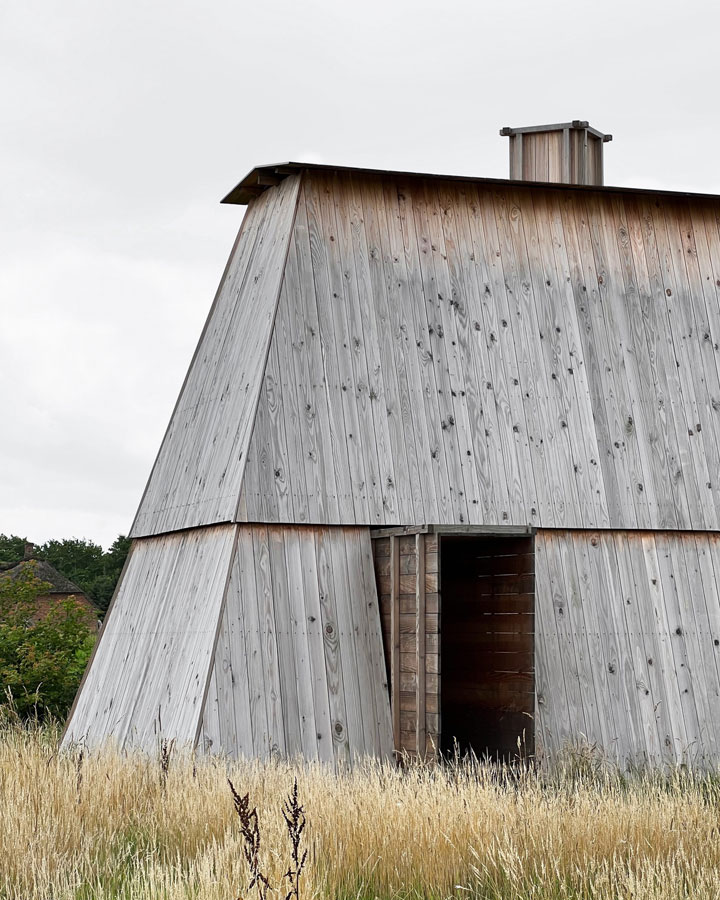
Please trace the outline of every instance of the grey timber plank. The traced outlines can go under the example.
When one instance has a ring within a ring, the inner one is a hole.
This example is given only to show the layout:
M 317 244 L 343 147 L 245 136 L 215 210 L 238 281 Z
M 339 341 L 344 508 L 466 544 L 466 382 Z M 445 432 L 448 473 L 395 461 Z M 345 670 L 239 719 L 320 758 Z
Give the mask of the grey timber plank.
M 168 505 L 174 477 L 178 479 L 177 468 L 186 440 L 190 440 L 199 412 L 206 413 L 207 409 L 193 410 L 183 430 L 179 426 L 180 405 L 188 402 L 187 395 L 196 396 L 206 389 L 205 381 L 212 376 L 206 364 L 215 360 L 225 340 L 234 308 L 235 298 L 241 287 L 260 232 L 273 208 L 276 195 L 268 193 L 249 207 L 229 259 L 177 401 L 132 527 L 130 532 L 131 536 L 148 529 L 151 516 L 150 509 Z M 179 447 L 174 453 L 167 452 L 166 445 L 171 442 Z M 158 511 L 158 524 L 164 524 L 165 516 Z
M 647 373 L 652 371 L 644 335 L 640 292 L 626 215 L 622 204 L 614 201 L 607 205 L 607 229 L 615 235 L 621 276 L 623 281 L 625 302 L 618 305 L 618 318 L 623 336 L 623 356 L 628 383 L 634 424 L 646 478 L 643 489 L 648 505 L 649 522 L 674 526 L 676 522 L 672 493 L 668 490 L 667 457 L 664 439 L 654 408 L 655 388 Z
M 396 507 L 396 519 L 385 519 L 386 524 L 396 524 L 415 520 L 413 504 L 410 460 L 415 454 L 414 439 L 409 441 L 404 429 L 403 413 L 407 387 L 404 371 L 398 371 L 401 361 L 395 359 L 395 341 L 389 316 L 382 243 L 384 218 L 383 211 L 379 206 L 380 194 L 372 183 L 363 180 L 356 185 L 357 195 L 362 205 L 363 233 L 366 243 L 366 257 L 370 276 L 371 296 L 376 320 L 380 367 L 383 373 L 384 397 L 377 399 L 385 406 L 394 470 L 394 479 L 392 486 Z
M 358 423 L 353 438 L 360 447 L 364 462 L 365 487 L 367 502 L 367 520 L 376 524 L 384 521 L 383 480 L 379 459 L 378 444 L 383 445 L 376 437 L 376 431 L 387 424 L 376 420 L 377 404 L 371 400 L 371 378 L 369 368 L 373 357 L 372 351 L 368 352 L 368 336 L 372 333 L 367 321 L 371 313 L 367 307 L 368 295 L 360 292 L 360 277 L 355 264 L 353 245 L 353 224 L 356 220 L 352 202 L 352 185 L 347 177 L 341 179 L 336 175 L 330 183 L 333 190 L 328 209 L 328 219 L 333 225 L 337 239 L 338 264 L 341 268 L 344 312 L 347 317 L 348 337 L 348 346 L 351 359 L 353 383 L 353 395 Z
M 335 354 L 335 367 L 338 384 L 336 396 L 340 401 L 344 425 L 344 437 L 347 449 L 351 495 L 345 502 L 348 512 L 340 517 L 344 522 L 369 521 L 369 511 L 367 489 L 368 477 L 366 472 L 363 436 L 361 432 L 355 396 L 355 385 L 352 356 L 353 352 L 347 317 L 347 304 L 344 288 L 345 281 L 338 251 L 338 240 L 332 179 L 326 178 L 313 178 L 308 181 L 308 196 L 312 197 L 322 235 L 327 282 L 327 296 L 324 303 L 319 302 L 319 309 L 321 328 L 328 331 L 327 350 Z M 331 398 L 330 403 L 338 403 Z
M 304 413 L 309 432 L 318 438 L 308 450 L 308 457 L 315 466 L 312 478 L 306 473 L 308 488 L 313 484 L 313 491 L 310 496 L 310 522 L 340 522 L 339 495 L 347 492 L 347 481 L 342 480 L 343 476 L 349 477 L 347 470 L 347 449 L 337 443 L 342 440 L 342 429 L 338 435 L 338 415 L 331 410 L 329 403 L 316 296 L 314 269 L 309 232 L 306 195 L 303 188 L 298 205 L 294 231 L 297 268 L 297 288 L 302 298 L 302 311 L 304 322 L 302 351 L 303 361 L 307 363 L 306 393 Z M 338 466 L 342 470 L 338 481 Z
M 461 190 L 456 201 L 455 194 L 440 190 L 439 197 L 443 214 L 443 225 L 447 262 L 452 290 L 452 306 L 456 322 L 458 349 L 463 371 L 463 385 L 461 392 L 465 399 L 469 419 L 471 447 L 467 448 L 468 464 L 474 467 L 479 496 L 467 505 L 470 523 L 498 522 L 505 503 L 498 498 L 497 479 L 492 474 L 497 463 L 492 454 L 502 454 L 497 439 L 498 420 L 494 402 L 486 387 L 492 377 L 484 341 L 481 336 L 483 331 L 483 315 L 480 297 L 487 280 L 481 286 L 478 280 L 479 266 L 469 224 L 470 205 L 477 211 L 476 199 Z
M 370 680 L 366 618 L 363 626 L 365 598 L 361 592 L 362 582 L 359 577 L 358 566 L 361 560 L 352 551 L 354 545 L 345 539 L 349 529 L 334 529 L 331 534 L 330 545 L 331 564 L 337 614 L 339 649 L 341 659 L 347 721 L 347 737 L 352 761 L 358 763 L 376 744 L 376 719 Z
M 374 426 L 374 435 L 377 451 L 383 512 L 376 524 L 393 524 L 399 521 L 396 485 L 397 480 L 393 438 L 391 436 L 386 397 L 387 393 L 386 378 L 390 381 L 390 373 L 386 373 L 381 357 L 378 320 L 375 309 L 374 294 L 378 266 L 370 261 L 370 250 L 366 236 L 361 186 L 357 179 L 350 178 L 345 188 L 347 198 L 354 266 L 357 283 L 359 304 L 362 317 L 367 369 L 367 396 Z
M 600 537 L 598 532 L 582 535 L 571 531 L 568 535 L 568 540 L 572 542 L 577 573 L 583 598 L 583 607 L 590 658 L 593 666 L 593 678 L 601 731 L 603 738 L 602 746 L 610 758 L 617 757 L 618 734 L 621 730 L 620 715 L 615 708 L 612 691 L 610 667 L 612 662 L 609 650 L 606 631 L 602 626 L 604 607 L 608 601 L 600 589 L 597 570 L 597 565 L 600 554 L 590 552 L 596 549 Z
M 690 657 L 689 669 L 699 716 L 700 736 L 697 755 L 700 764 L 705 766 L 717 759 L 719 746 L 718 735 L 718 703 L 719 695 L 718 682 L 705 597 L 703 591 L 695 544 L 694 535 L 677 535 L 667 539 L 673 560 L 680 605 L 681 616 L 684 622 L 686 643 Z
M 453 411 L 453 422 L 448 421 L 447 425 L 456 431 L 455 444 L 463 482 L 460 523 L 468 522 L 475 519 L 473 507 L 479 504 L 480 490 L 477 472 L 473 456 L 472 428 L 468 412 L 466 378 L 463 369 L 458 338 L 456 307 L 460 302 L 459 291 L 453 289 L 453 282 L 448 263 L 448 241 L 452 242 L 452 232 L 447 220 L 452 214 L 452 207 L 458 196 L 443 204 L 435 184 L 428 182 L 425 186 L 428 214 L 437 287 L 437 308 L 442 329 L 447 336 L 443 344 L 449 378 L 451 407 Z
M 307 214 L 308 233 L 318 319 L 323 378 L 329 413 L 332 460 L 337 488 L 338 523 L 354 521 L 355 491 L 349 446 L 348 433 L 355 431 L 352 420 L 346 425 L 346 414 L 352 407 L 347 402 L 347 390 L 343 390 L 343 378 L 338 363 L 343 339 L 335 329 L 335 315 L 336 301 L 339 297 L 337 290 L 333 290 L 328 254 L 326 248 L 330 238 L 324 231 L 320 201 L 321 188 L 316 178 L 307 178 L 304 185 L 303 197 Z M 357 473 L 357 483 L 364 482 L 364 469 Z M 355 465 L 359 465 L 359 460 L 354 458 Z
M 213 346 L 199 348 L 161 449 L 133 530 L 135 536 L 233 519 L 237 509 L 245 463 L 267 356 L 298 194 L 299 176 L 293 176 L 271 191 L 270 207 L 243 273 L 240 287 L 227 293 L 214 312 L 221 320 L 216 331 L 210 327 L 205 336 L 218 334 Z M 227 321 L 221 314 L 228 306 Z
M 570 592 L 563 568 L 560 544 L 552 532 L 546 532 L 543 536 L 544 559 L 548 569 L 554 619 L 552 627 L 557 637 L 560 664 L 562 668 L 567 704 L 567 720 L 564 726 L 567 730 L 567 734 L 572 740 L 581 735 L 587 738 L 590 728 L 585 716 L 583 686 L 588 681 L 580 668 L 577 650 L 577 636 L 583 632 L 582 606 Z
M 630 546 L 625 535 L 617 533 L 611 539 L 614 546 L 620 593 L 618 600 L 623 609 L 624 625 L 632 653 L 632 669 L 636 690 L 637 704 L 640 715 L 640 728 L 644 736 L 644 744 L 647 762 L 651 767 L 674 762 L 674 755 L 668 752 L 672 742 L 664 740 L 672 731 L 666 710 L 667 705 L 664 685 L 658 677 L 658 670 L 654 661 L 656 657 L 655 642 L 651 633 L 647 633 L 647 623 L 652 621 L 652 608 L 645 581 L 638 583 L 634 577 L 630 555 Z
M 422 479 L 422 465 L 423 447 L 422 432 L 412 391 L 413 381 L 409 358 L 411 352 L 406 320 L 404 316 L 408 297 L 400 291 L 402 275 L 400 270 L 403 265 L 399 246 L 401 236 L 394 217 L 386 208 L 386 200 L 382 182 L 372 185 L 368 199 L 377 210 L 376 225 L 379 237 L 379 250 L 386 290 L 375 299 L 380 321 L 385 323 L 392 341 L 393 357 L 397 373 L 397 404 L 407 457 L 409 481 L 409 510 L 413 521 L 427 521 L 424 506 L 425 489 Z
M 702 349 L 698 342 L 697 329 L 703 327 L 696 321 L 695 310 L 703 306 L 701 286 L 694 291 L 689 279 L 689 272 L 696 272 L 696 266 L 688 267 L 687 254 L 683 246 L 680 220 L 683 216 L 683 209 L 676 204 L 668 205 L 661 203 L 654 213 L 657 222 L 664 220 L 658 232 L 664 266 L 666 304 L 673 327 L 672 332 L 674 349 L 681 363 L 678 370 L 686 400 L 685 408 L 688 438 L 695 469 L 703 527 L 713 529 L 719 527 L 712 489 L 719 451 L 710 433 L 702 430 L 703 423 L 708 426 L 712 416 L 707 381 L 711 372 L 717 384 L 717 374 L 714 368 L 698 364 L 703 360 Z M 701 321 L 705 314 L 703 307 Z
M 264 631 L 261 622 L 258 600 L 258 590 L 256 578 L 256 561 L 252 526 L 242 526 L 239 531 L 237 550 L 237 564 L 238 598 L 242 606 L 245 635 L 246 660 L 252 743 L 252 755 L 263 759 L 270 756 L 272 738 L 266 702 L 266 691 L 270 689 L 266 684 L 262 646 Z
M 423 402 L 416 409 L 416 414 L 421 421 L 421 444 L 426 433 L 433 475 L 433 480 L 424 483 L 425 493 L 429 484 L 435 485 L 434 497 L 425 497 L 424 504 L 429 521 L 452 522 L 449 466 L 446 452 L 442 426 L 442 416 L 437 413 L 438 381 L 430 337 L 428 316 L 425 302 L 418 302 L 415 298 L 424 298 L 423 273 L 420 263 L 420 253 L 415 223 L 413 186 L 401 182 L 397 189 L 397 204 L 408 290 L 408 320 L 416 350 L 411 357 L 412 384 L 417 379 Z
M 249 604 L 255 604 L 255 594 L 247 595 L 247 581 L 243 576 L 242 566 L 247 564 L 247 559 L 243 560 L 239 547 L 242 540 L 246 553 L 248 542 L 248 528 L 241 526 L 238 533 L 238 547 L 234 556 L 225 608 L 227 630 L 218 643 L 218 649 L 223 639 L 227 640 L 232 692 L 232 713 L 234 717 L 234 745 L 224 747 L 236 756 L 249 758 L 253 756 L 253 735 L 252 702 L 250 692 L 251 683 L 249 661 L 254 651 L 258 649 L 258 636 L 249 630 L 246 609 Z M 216 649 L 216 673 L 218 664 L 218 654 Z
M 537 724 L 543 754 L 549 758 L 578 737 L 571 722 L 561 654 L 555 620 L 554 575 L 545 532 L 539 532 L 536 542 L 536 603 L 535 607 L 536 621 L 536 694 Z
M 329 692 L 331 673 L 326 670 L 324 639 L 324 629 L 321 602 L 321 588 L 318 576 L 318 565 L 315 529 L 298 529 L 298 536 L 302 567 L 302 583 L 307 624 L 306 628 L 311 676 L 318 759 L 327 764 L 335 765 L 333 746 L 332 722 Z
M 584 470 L 584 448 L 575 387 L 575 367 L 564 335 L 568 324 L 561 313 L 558 292 L 561 288 L 556 272 L 547 212 L 542 194 L 534 193 L 519 199 L 518 231 L 523 231 L 529 265 L 528 273 L 535 301 L 533 308 L 537 315 L 538 340 L 534 341 L 542 355 L 548 396 L 549 425 L 554 431 L 553 448 L 556 454 L 554 465 L 564 477 L 562 495 L 554 495 L 556 513 L 567 526 L 593 521 L 594 516 L 587 490 L 583 496 L 578 477 Z M 522 259 L 522 247 L 517 253 Z
M 667 708 L 671 724 L 670 740 L 676 763 L 685 762 L 693 730 L 692 715 L 689 732 L 686 726 L 685 713 L 687 694 L 683 693 L 688 686 L 685 674 L 677 665 L 671 640 L 670 621 L 664 587 L 661 576 L 659 556 L 654 536 L 646 532 L 633 539 L 631 557 L 637 581 L 645 579 L 651 597 L 653 629 L 647 629 L 656 639 L 656 656 L 652 665 L 659 667 L 661 680 L 666 686 Z
M 388 252 L 383 256 L 388 282 L 391 286 L 389 310 L 398 339 L 398 346 L 403 355 L 410 413 L 410 425 L 413 431 L 420 489 L 414 498 L 415 521 L 434 521 L 439 518 L 438 498 L 447 495 L 447 467 L 437 452 L 439 437 L 434 437 L 427 415 L 427 397 L 424 392 L 421 360 L 424 332 L 418 326 L 418 318 L 415 308 L 418 304 L 418 275 L 415 255 L 409 255 L 406 238 L 407 224 L 404 220 L 406 213 L 407 195 L 396 185 L 384 181 L 382 185 L 388 240 Z
M 263 681 L 263 694 L 267 716 L 269 750 L 270 754 L 283 754 L 287 751 L 279 658 L 275 619 L 275 601 L 272 564 L 270 556 L 270 541 L 268 529 L 259 525 L 252 528 L 253 552 Z
M 269 560 L 271 572 L 273 621 L 279 676 L 281 707 L 281 712 L 284 734 L 284 751 L 287 756 L 292 757 L 300 756 L 303 751 L 303 745 L 299 703 L 299 681 L 303 674 L 297 670 L 295 656 L 295 631 L 291 618 L 292 614 L 286 552 L 286 539 L 290 533 L 286 527 L 268 527 Z
M 658 501 L 658 518 L 656 524 L 662 527 L 680 527 L 689 522 L 687 495 L 683 480 L 677 477 L 680 471 L 678 433 L 676 393 L 672 391 L 672 385 L 677 383 L 676 365 L 669 371 L 668 343 L 665 339 L 665 315 L 664 302 L 659 305 L 653 295 L 653 287 L 645 247 L 645 222 L 641 211 L 634 198 L 626 198 L 621 207 L 625 210 L 633 267 L 636 280 L 640 313 L 633 321 L 633 351 L 643 353 L 634 343 L 641 341 L 638 325 L 638 317 L 642 323 L 646 347 L 644 380 L 651 388 L 644 410 L 649 423 L 648 441 L 664 447 L 664 457 L 657 452 L 655 473 Z
M 607 735 L 603 735 L 604 719 L 604 711 L 598 701 L 598 677 L 595 660 L 590 649 L 591 641 L 588 634 L 588 620 L 594 624 L 592 617 L 586 615 L 586 606 L 593 600 L 583 595 L 577 570 L 575 541 L 569 532 L 552 532 L 545 540 L 550 544 L 555 544 L 560 575 L 566 586 L 565 627 L 570 633 L 574 651 L 584 718 L 584 728 L 583 735 L 589 746 L 605 746 Z
M 83 739 L 92 747 L 111 737 L 121 746 L 136 746 L 153 752 L 162 736 L 174 737 L 179 744 L 192 745 L 201 721 L 205 687 L 212 663 L 216 631 L 231 558 L 235 527 L 222 526 L 138 541 L 104 630 L 101 645 L 87 676 L 64 738 L 66 742 Z M 194 576 L 185 577 L 191 567 Z
M 562 489 L 556 483 L 559 478 L 564 484 L 569 477 L 558 462 L 555 446 L 555 430 L 547 403 L 547 381 L 541 354 L 538 347 L 539 331 L 520 205 L 517 195 L 497 192 L 485 215 L 486 236 L 497 235 L 504 278 L 495 294 L 500 319 L 490 337 L 510 343 L 505 357 L 511 364 L 505 375 L 508 399 L 513 409 L 512 424 L 521 476 L 531 494 L 523 500 L 522 491 L 514 490 L 513 508 L 525 502 L 530 508 L 530 517 L 525 516 L 525 521 L 546 525 L 561 524 L 566 498 L 570 496 L 569 483 Z M 511 522 L 517 521 L 517 512 L 513 511 Z
M 571 239 L 565 233 L 561 206 L 557 195 L 547 192 L 543 199 L 548 218 L 548 230 L 542 229 L 543 239 L 549 243 L 554 255 L 558 306 L 556 314 L 561 323 L 563 347 L 567 352 L 567 378 L 574 383 L 577 408 L 578 434 L 570 434 L 583 452 L 576 480 L 583 525 L 593 523 L 600 528 L 609 525 L 602 471 L 597 462 L 599 455 L 587 368 L 585 363 L 576 309 L 567 247 Z
M 342 665 L 337 604 L 332 567 L 332 546 L 333 536 L 328 528 L 317 528 L 314 532 L 321 617 L 326 678 L 329 702 L 331 731 L 333 750 L 336 766 L 340 769 L 351 766 L 352 760 L 349 738 L 348 715 Z
M 627 477 L 621 497 L 623 517 L 627 520 L 633 515 L 639 528 L 650 525 L 650 513 L 645 488 L 649 473 L 639 445 L 624 353 L 624 344 L 627 340 L 620 308 L 613 298 L 622 297 L 624 286 L 614 235 L 609 235 L 610 222 L 603 205 L 595 194 L 586 197 L 596 271 L 597 271 L 600 302 L 596 310 L 603 318 L 608 336 L 607 347 L 607 375 L 613 402 L 612 436 L 614 454 L 622 459 L 627 469 Z
M 687 346 L 681 337 L 682 324 L 676 320 L 683 315 L 680 305 L 673 300 L 673 293 L 677 296 L 674 268 L 663 211 L 655 206 L 651 207 L 647 202 L 641 202 L 641 209 L 646 221 L 645 241 L 646 255 L 656 302 L 664 309 L 670 367 L 674 365 L 680 397 L 676 409 L 684 433 L 679 447 L 680 453 L 679 468 L 686 487 L 692 527 L 702 527 L 706 520 L 707 500 L 705 496 L 706 491 L 700 491 L 700 480 L 704 484 L 710 481 L 705 462 L 699 458 L 702 448 L 699 442 L 694 440 L 694 427 L 698 420 L 697 403 L 692 375 L 687 369 L 689 357 L 686 351 Z
M 694 425 L 695 439 L 702 444 L 708 467 L 708 482 L 699 485 L 701 494 L 711 493 L 713 517 L 706 521 L 706 527 L 715 528 L 718 520 L 720 481 L 717 475 L 720 471 L 720 435 L 718 410 L 720 397 L 720 377 L 718 371 L 718 351 L 711 335 L 720 331 L 720 319 L 718 312 L 716 287 L 711 264 L 706 254 L 706 228 L 694 229 L 690 203 L 684 202 L 673 205 L 673 216 L 668 219 L 668 227 L 673 233 L 677 269 L 684 265 L 687 294 L 680 299 L 692 334 L 688 341 L 691 356 L 696 360 L 694 368 L 699 407 L 699 419 Z
M 515 349 L 512 335 L 505 336 L 506 329 L 512 330 L 515 324 L 506 319 L 506 326 L 501 326 L 495 297 L 505 290 L 504 276 L 498 236 L 489 195 L 471 192 L 467 211 L 467 223 L 475 290 L 469 293 L 477 299 L 473 305 L 474 317 L 472 327 L 475 334 L 473 349 L 477 359 L 482 358 L 478 388 L 486 414 L 483 429 L 486 442 L 489 473 L 495 496 L 495 516 L 493 521 L 499 523 L 512 521 L 509 485 L 514 485 L 518 478 L 518 462 L 515 432 L 513 428 L 515 407 L 511 408 L 506 383 L 508 370 L 510 374 L 510 384 L 520 377 L 515 374 Z M 539 510 L 530 508 L 528 521 L 538 521 Z
M 307 529 L 289 528 L 282 530 L 288 586 L 289 647 L 281 650 L 284 658 L 286 652 L 292 656 L 296 681 L 297 705 L 300 735 L 300 746 L 298 752 L 307 760 L 320 759 L 318 730 L 316 714 L 314 688 L 314 675 L 311 654 L 309 631 L 311 625 L 317 625 L 318 615 L 311 624 L 307 611 L 303 565 L 303 543 L 311 547 L 312 537 Z M 329 725 L 326 718 L 323 726 L 326 740 L 329 740 Z M 331 761 L 331 752 L 324 760 Z M 313 588 L 317 594 L 316 583 Z
M 683 587 L 678 578 L 677 560 L 673 558 L 673 547 L 663 533 L 657 532 L 654 537 L 668 629 L 669 641 L 672 650 L 675 677 L 678 682 L 686 736 L 686 741 L 683 751 L 686 759 L 691 760 L 697 755 L 703 743 L 702 725 L 707 719 L 707 710 L 703 709 L 705 699 L 700 696 L 703 686 L 696 683 L 698 675 L 695 670 L 696 657 L 694 651 L 688 612 L 683 601 Z
M 595 268 L 586 211 L 579 206 L 574 196 L 568 195 L 563 198 L 562 215 L 565 244 L 573 289 L 578 333 L 580 337 L 580 356 L 583 361 L 587 377 L 598 455 L 590 458 L 589 464 L 599 470 L 603 486 L 600 508 L 606 516 L 605 523 L 622 521 L 621 491 L 626 479 L 626 470 L 615 456 L 613 448 L 612 425 L 614 420 L 612 393 L 607 382 L 607 340 L 602 317 L 598 312 L 599 298 L 598 275 Z
M 367 625 L 368 645 L 370 653 L 370 686 L 373 691 L 377 738 L 376 753 L 382 758 L 391 759 L 393 752 L 392 721 L 390 706 L 390 692 L 384 654 L 382 627 L 380 617 L 380 607 L 376 589 L 370 534 L 367 529 L 350 529 L 345 538 L 358 546 L 352 551 L 359 560 L 360 575 L 365 602 Z
M 427 345 L 430 351 L 429 360 L 435 375 L 436 388 L 434 416 L 441 429 L 441 450 L 445 456 L 448 471 L 449 499 L 445 522 L 467 522 L 464 474 L 460 455 L 458 425 L 453 399 L 453 389 L 450 369 L 452 352 L 445 338 L 445 324 L 443 320 L 444 298 L 450 291 L 446 288 L 438 237 L 439 229 L 434 220 L 437 212 L 437 205 L 431 194 L 427 194 L 424 186 L 414 186 L 412 194 L 412 208 L 418 260 L 425 302 L 423 306 L 427 321 Z

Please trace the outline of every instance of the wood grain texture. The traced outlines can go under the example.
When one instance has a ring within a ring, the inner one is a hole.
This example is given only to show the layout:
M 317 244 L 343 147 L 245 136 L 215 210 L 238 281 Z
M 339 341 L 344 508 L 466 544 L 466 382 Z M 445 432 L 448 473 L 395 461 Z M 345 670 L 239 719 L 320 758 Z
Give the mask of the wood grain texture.
M 279 384 L 266 385 L 264 378 L 276 309 L 294 219 L 300 176 L 292 176 L 259 197 L 248 211 L 189 370 L 131 530 L 133 538 L 235 519 L 259 393 L 264 385 L 266 391 L 260 413 L 272 428 L 281 420 Z M 290 504 L 277 502 L 275 489 L 263 495 L 266 518 L 289 514 Z M 288 441 L 279 437 L 274 447 L 266 452 L 265 469 L 270 458 L 274 461 Z M 268 479 L 275 470 L 266 470 L 261 476 Z
M 269 358 L 250 445 L 240 518 L 250 521 L 385 525 L 434 524 L 523 525 L 552 528 L 715 529 L 720 521 L 720 384 L 720 240 L 711 200 L 657 200 L 641 196 L 465 184 L 398 177 L 312 171 L 304 174 Z M 557 148 L 538 146 L 535 150 L 556 168 Z
M 371 565 L 369 530 L 365 528 L 326 528 L 238 525 L 238 550 L 234 559 L 204 715 L 201 746 L 204 750 L 238 756 L 267 758 L 275 754 L 317 760 L 339 767 L 348 766 L 366 756 L 384 758 L 392 752 L 390 709 L 384 668 L 380 616 Z
M 83 740 L 91 747 L 110 737 L 121 747 L 132 746 L 154 752 L 163 737 L 173 738 L 181 745 L 194 744 L 215 647 L 215 641 L 233 550 L 236 526 L 226 525 L 192 530 L 134 542 L 130 561 L 103 629 L 102 639 L 79 696 L 65 735 L 65 743 Z
M 537 730 L 546 757 L 568 745 L 596 746 L 611 759 L 623 765 L 634 763 L 684 763 L 699 767 L 716 765 L 718 749 L 717 715 L 720 692 L 718 677 L 720 658 L 720 536 L 662 531 L 621 532 L 539 531 L 536 537 L 537 595 L 536 669 L 538 690 L 536 710 Z

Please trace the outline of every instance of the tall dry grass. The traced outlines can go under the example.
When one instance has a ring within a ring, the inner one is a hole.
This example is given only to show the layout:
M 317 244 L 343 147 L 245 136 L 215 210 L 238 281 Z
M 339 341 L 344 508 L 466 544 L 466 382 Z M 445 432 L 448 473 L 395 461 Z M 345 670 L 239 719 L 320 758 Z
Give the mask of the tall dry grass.
M 711 776 L 639 774 L 628 779 L 575 758 L 555 774 L 507 777 L 483 766 L 411 767 L 405 771 L 372 763 L 338 777 L 318 767 L 277 761 L 229 763 L 216 759 L 194 760 L 173 750 L 165 766 L 157 759 L 106 751 L 58 754 L 54 730 L 5 726 L 0 739 L 0 897 L 21 900 L 88 900 L 96 898 L 191 898 L 219 900 L 247 897 L 248 869 L 227 778 L 257 806 L 261 835 L 261 863 L 277 897 L 283 900 L 290 887 L 284 878 L 291 852 L 281 808 L 297 776 L 299 800 L 305 807 L 308 823 L 301 839 L 310 853 L 300 885 L 300 898 L 444 897 L 523 898 L 720 898 L 720 780 Z

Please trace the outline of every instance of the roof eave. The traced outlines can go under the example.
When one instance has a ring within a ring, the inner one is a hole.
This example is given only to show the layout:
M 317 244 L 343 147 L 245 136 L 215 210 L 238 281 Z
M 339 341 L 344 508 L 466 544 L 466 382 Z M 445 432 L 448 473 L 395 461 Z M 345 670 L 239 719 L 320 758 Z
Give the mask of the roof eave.
M 220 201 L 224 204 L 247 205 L 269 187 L 279 184 L 287 176 L 306 169 L 333 171 L 363 175 L 390 176 L 398 178 L 412 178 L 464 182 L 490 186 L 534 187 L 555 190 L 572 190 L 608 193 L 634 194 L 660 196 L 711 199 L 715 200 L 720 199 L 720 195 L 716 194 L 647 188 L 637 188 L 607 185 L 585 185 L 554 182 L 539 182 L 460 175 L 455 175 L 375 169 L 312 163 L 285 162 L 256 167 L 252 170 Z

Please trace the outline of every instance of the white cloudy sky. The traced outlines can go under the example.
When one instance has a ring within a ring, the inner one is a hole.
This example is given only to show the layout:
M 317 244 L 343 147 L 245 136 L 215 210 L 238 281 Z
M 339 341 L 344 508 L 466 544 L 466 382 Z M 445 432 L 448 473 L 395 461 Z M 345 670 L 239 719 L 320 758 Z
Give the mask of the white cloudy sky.
M 293 159 L 372 167 L 506 177 L 508 148 L 498 128 L 584 118 L 616 138 L 605 150 L 607 183 L 719 192 L 718 49 L 720 16 L 713 2 L 512 0 L 504 2 L 373 0 L 282 0 L 275 2 L 168 0 L 0 0 L 0 532 L 26 535 L 39 543 L 51 537 L 88 537 L 106 546 L 129 528 L 243 211 L 217 201 L 256 164 Z

